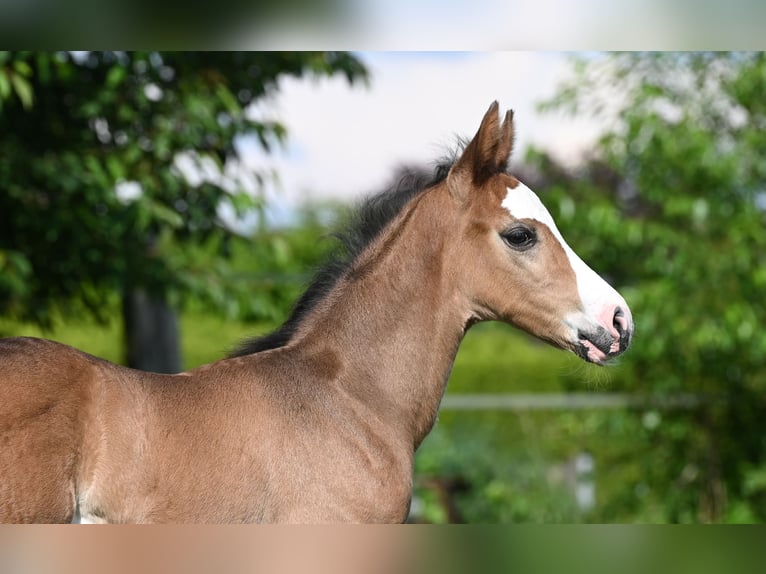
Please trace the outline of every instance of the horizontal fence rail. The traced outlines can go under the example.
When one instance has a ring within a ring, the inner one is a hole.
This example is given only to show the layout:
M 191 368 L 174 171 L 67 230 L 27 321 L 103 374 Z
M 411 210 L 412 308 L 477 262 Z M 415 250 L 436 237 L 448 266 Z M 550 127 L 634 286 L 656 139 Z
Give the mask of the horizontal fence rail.
M 624 393 L 513 393 L 496 394 L 482 393 L 480 394 L 448 394 L 443 397 L 440 409 L 447 410 L 475 411 L 490 410 L 519 411 L 544 410 L 629 409 L 694 409 L 705 403 L 713 401 L 714 397 L 695 394 L 647 395 Z

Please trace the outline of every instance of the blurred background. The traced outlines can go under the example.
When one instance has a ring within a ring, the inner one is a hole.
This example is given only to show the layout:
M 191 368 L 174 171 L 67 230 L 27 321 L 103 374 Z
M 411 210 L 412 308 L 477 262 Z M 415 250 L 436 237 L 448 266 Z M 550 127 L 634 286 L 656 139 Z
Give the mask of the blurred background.
M 634 344 L 618 365 L 599 369 L 503 325 L 487 324 L 472 329 L 461 347 L 436 428 L 417 452 L 413 522 L 762 522 L 766 516 L 766 311 L 763 302 L 766 274 L 766 58 L 760 52 L 571 53 L 549 52 L 159 52 L 0 52 L 0 334 L 45 336 L 135 368 L 173 373 L 221 358 L 242 339 L 277 327 L 334 244 L 329 235 L 362 196 L 388 186 L 400 165 L 427 166 L 454 146 L 456 136 L 472 136 L 491 100 L 515 110 L 517 136 L 511 171 L 540 195 L 573 249 L 627 298 L 638 326 Z

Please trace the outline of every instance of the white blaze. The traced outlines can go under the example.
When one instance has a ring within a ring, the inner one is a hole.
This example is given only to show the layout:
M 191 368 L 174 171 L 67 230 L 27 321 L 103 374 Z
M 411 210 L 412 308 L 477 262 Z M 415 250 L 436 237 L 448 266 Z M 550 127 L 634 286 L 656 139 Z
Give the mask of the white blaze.
M 566 242 L 557 227 L 550 213 L 545 207 L 539 198 L 533 191 L 520 182 L 515 188 L 507 188 L 507 194 L 502 204 L 515 219 L 531 219 L 547 226 L 565 251 L 576 277 L 578 290 L 585 313 L 592 319 L 596 319 L 607 305 L 611 310 L 620 305 L 624 311 L 628 308 L 621 296 L 605 281 L 595 272 L 582 261 Z

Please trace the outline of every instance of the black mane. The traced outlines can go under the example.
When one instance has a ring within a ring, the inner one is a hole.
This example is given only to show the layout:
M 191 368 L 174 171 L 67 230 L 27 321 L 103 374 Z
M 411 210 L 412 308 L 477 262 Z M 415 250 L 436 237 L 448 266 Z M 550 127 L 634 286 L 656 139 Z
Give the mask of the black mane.
M 286 322 L 272 333 L 243 342 L 229 357 L 234 357 L 246 355 L 280 347 L 287 344 L 304 318 L 333 288 L 359 255 L 400 212 L 409 201 L 427 189 L 443 181 L 446 177 L 460 150 L 458 149 L 453 156 L 436 164 L 432 172 L 422 168 L 408 167 L 400 169 L 393 185 L 382 192 L 371 196 L 362 202 L 346 229 L 332 235 L 340 241 L 340 248 L 317 273 L 307 289 L 298 300 Z

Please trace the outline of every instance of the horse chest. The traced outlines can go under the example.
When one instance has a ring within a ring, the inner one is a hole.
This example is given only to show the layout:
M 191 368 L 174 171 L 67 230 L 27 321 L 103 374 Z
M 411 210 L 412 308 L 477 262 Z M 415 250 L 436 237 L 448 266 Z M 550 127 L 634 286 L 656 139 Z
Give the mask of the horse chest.
M 292 503 L 285 506 L 274 518 L 276 522 L 293 523 L 400 523 L 406 520 L 409 510 L 411 494 L 411 480 L 405 479 L 383 485 L 379 480 L 365 477 L 349 477 L 339 484 L 317 484 L 307 488 L 292 499 Z
M 376 435 L 360 429 L 353 437 L 341 432 L 333 438 L 308 442 L 308 452 L 298 452 L 284 459 L 278 475 L 272 477 L 273 490 L 277 494 L 274 521 L 295 523 L 312 522 L 401 522 L 406 519 L 410 503 L 412 479 L 412 451 L 393 443 L 384 443 L 375 439 Z

